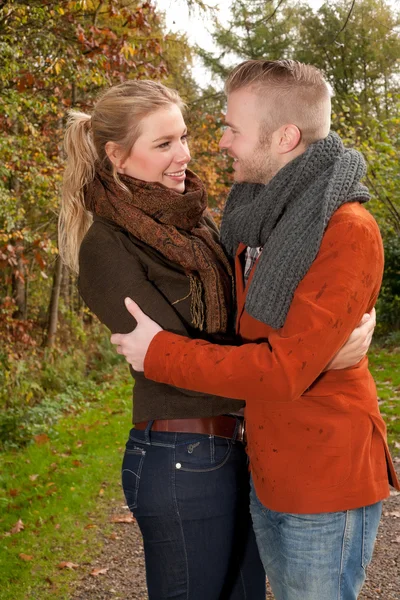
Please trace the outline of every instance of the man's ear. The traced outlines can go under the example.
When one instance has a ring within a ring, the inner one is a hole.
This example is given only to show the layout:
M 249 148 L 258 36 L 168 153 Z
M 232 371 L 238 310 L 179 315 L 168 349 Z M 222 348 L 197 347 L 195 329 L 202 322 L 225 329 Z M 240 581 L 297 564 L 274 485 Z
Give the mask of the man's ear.
M 105 150 L 108 157 L 111 163 L 118 169 L 122 168 L 122 152 L 120 146 L 114 142 L 108 141 L 105 145 Z
M 298 147 L 301 142 L 301 133 L 299 129 L 296 125 L 292 124 L 287 124 L 278 129 L 278 139 L 277 152 L 280 154 L 285 154 L 294 150 Z

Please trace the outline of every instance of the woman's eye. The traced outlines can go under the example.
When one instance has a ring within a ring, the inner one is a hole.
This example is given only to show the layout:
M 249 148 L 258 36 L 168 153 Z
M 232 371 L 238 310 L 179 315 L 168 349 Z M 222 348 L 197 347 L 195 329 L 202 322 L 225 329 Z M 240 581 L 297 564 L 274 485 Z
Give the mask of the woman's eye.
M 189 134 L 188 133 L 184 135 L 181 137 L 181 140 L 188 142 L 187 141 L 189 137 Z
M 157 147 L 162 148 L 167 148 L 169 146 L 170 142 L 165 142 L 161 144 Z

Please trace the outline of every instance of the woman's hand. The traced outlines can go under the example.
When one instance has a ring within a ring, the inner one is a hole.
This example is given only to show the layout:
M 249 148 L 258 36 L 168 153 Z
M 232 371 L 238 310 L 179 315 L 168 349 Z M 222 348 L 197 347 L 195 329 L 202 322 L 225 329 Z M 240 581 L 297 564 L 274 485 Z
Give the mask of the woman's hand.
M 116 350 L 118 354 L 124 355 L 128 363 L 131 364 L 135 371 L 144 371 L 144 360 L 149 346 L 154 336 L 163 329 L 145 314 L 135 302 L 129 298 L 125 298 L 125 304 L 128 312 L 133 316 L 137 323 L 136 328 L 131 332 L 127 334 L 113 334 L 110 339 L 112 344 L 117 346 Z
M 347 368 L 355 365 L 363 358 L 368 351 L 372 338 L 376 322 L 376 313 L 374 307 L 370 314 L 364 314 L 362 319 L 359 325 L 352 333 L 345 344 L 333 358 L 324 370 L 337 370 Z

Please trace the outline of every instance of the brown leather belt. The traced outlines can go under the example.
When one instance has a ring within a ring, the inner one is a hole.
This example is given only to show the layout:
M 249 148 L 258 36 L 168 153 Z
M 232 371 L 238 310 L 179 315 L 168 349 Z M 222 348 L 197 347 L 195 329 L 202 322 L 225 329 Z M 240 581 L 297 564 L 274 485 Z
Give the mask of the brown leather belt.
M 239 417 L 221 415 L 216 417 L 189 419 L 154 420 L 151 429 L 153 431 L 189 433 L 212 435 L 227 438 L 232 438 L 234 434 L 237 424 L 237 418 L 239 422 L 235 439 L 241 442 L 245 442 L 245 431 L 243 418 Z M 135 429 L 144 430 L 148 426 L 149 421 L 135 423 Z

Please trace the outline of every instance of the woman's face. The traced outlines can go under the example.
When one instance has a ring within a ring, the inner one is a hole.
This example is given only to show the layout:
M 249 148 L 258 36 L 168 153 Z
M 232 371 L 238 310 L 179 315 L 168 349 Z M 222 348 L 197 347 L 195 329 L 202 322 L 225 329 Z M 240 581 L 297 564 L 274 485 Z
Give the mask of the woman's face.
M 187 142 L 187 129 L 181 111 L 177 105 L 172 104 L 167 107 L 161 108 L 141 120 L 141 134 L 136 141 L 127 159 L 120 163 L 117 167 L 117 172 L 148 182 L 158 182 L 178 192 L 184 192 L 185 188 L 186 168 L 191 158 Z

